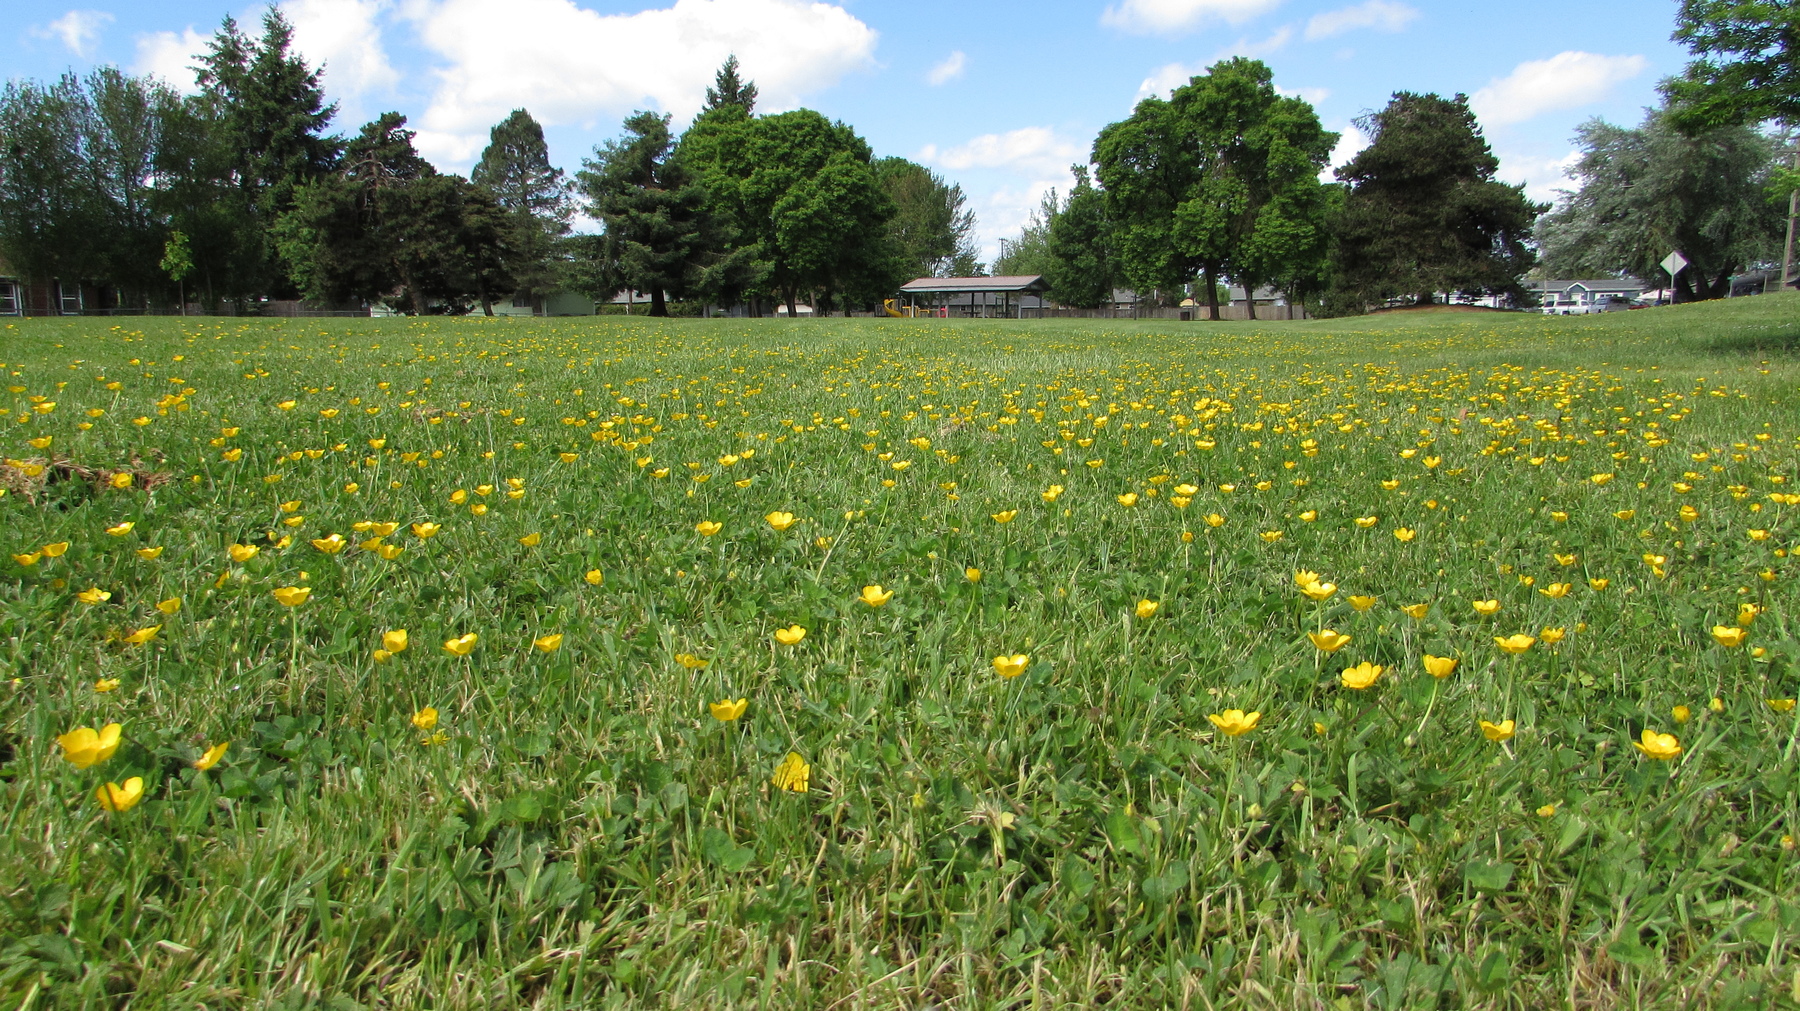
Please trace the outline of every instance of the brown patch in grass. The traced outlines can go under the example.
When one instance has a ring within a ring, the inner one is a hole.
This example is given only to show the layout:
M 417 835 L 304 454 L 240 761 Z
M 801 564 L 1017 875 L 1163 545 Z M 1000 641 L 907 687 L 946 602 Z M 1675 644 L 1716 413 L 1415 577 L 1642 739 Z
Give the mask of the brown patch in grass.
M 174 474 L 154 469 L 164 461 L 161 453 L 153 453 L 154 460 L 148 461 L 134 454 L 128 464 L 121 466 L 90 466 L 63 456 L 48 458 L 7 459 L 0 462 L 0 485 L 7 493 L 21 496 L 35 506 L 50 485 L 71 481 L 85 481 L 91 483 L 98 494 L 113 491 L 152 490 L 173 480 Z M 123 488 L 115 487 L 114 480 L 117 475 L 128 475 L 132 482 Z

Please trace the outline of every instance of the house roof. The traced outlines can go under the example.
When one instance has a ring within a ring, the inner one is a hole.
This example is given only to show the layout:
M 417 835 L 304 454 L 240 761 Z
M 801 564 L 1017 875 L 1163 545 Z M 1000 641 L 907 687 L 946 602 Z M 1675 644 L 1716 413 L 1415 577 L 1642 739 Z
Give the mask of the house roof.
M 1540 290 L 1545 289 L 1564 291 L 1578 284 L 1589 290 L 1643 290 L 1645 286 L 1640 282 L 1627 279 L 1601 278 L 1599 279 L 1555 279 L 1546 281 L 1532 282 L 1530 286 L 1540 286 Z
M 1004 292 L 1035 293 L 1047 291 L 1048 285 L 1040 274 L 1017 276 L 965 277 L 942 278 L 926 277 L 917 278 L 900 287 L 900 291 L 915 294 L 938 293 L 971 293 Z

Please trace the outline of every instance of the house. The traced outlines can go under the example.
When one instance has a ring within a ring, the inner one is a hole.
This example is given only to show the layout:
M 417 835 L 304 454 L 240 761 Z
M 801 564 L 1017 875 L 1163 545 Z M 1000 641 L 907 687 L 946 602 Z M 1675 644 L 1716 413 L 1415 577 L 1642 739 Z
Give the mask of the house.
M 1543 314 L 1563 315 L 1584 314 L 1628 308 L 1644 294 L 1645 286 L 1639 282 L 1625 279 L 1593 279 L 1547 280 L 1537 282 L 1532 286 L 1540 298 Z
M 0 255 L 0 316 L 53 315 L 79 315 L 102 302 L 103 290 L 53 279 L 47 283 L 30 281 L 20 276 L 4 257 Z

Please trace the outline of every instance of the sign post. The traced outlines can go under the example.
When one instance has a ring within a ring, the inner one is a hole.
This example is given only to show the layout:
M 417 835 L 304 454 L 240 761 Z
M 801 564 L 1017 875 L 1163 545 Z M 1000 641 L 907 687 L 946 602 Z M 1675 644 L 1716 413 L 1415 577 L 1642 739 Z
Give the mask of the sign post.
M 1671 287 L 1673 287 L 1677 275 L 1690 263 L 1678 250 L 1672 252 L 1661 261 L 1660 265 L 1669 277 Z M 1662 303 L 1662 286 L 1659 285 L 1658 305 Z

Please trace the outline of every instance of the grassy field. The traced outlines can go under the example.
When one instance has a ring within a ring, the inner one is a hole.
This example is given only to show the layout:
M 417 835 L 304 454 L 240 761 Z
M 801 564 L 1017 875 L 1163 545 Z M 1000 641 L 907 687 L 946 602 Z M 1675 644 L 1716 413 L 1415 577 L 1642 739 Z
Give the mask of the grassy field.
M 0 431 L 0 1007 L 12 1008 L 1105 1007 L 1290 1008 L 1793 1007 L 1800 1003 L 1799 690 L 1800 296 L 1577 318 L 1436 312 L 1306 323 L 514 320 L 29 320 L 0 326 L 8 411 Z

